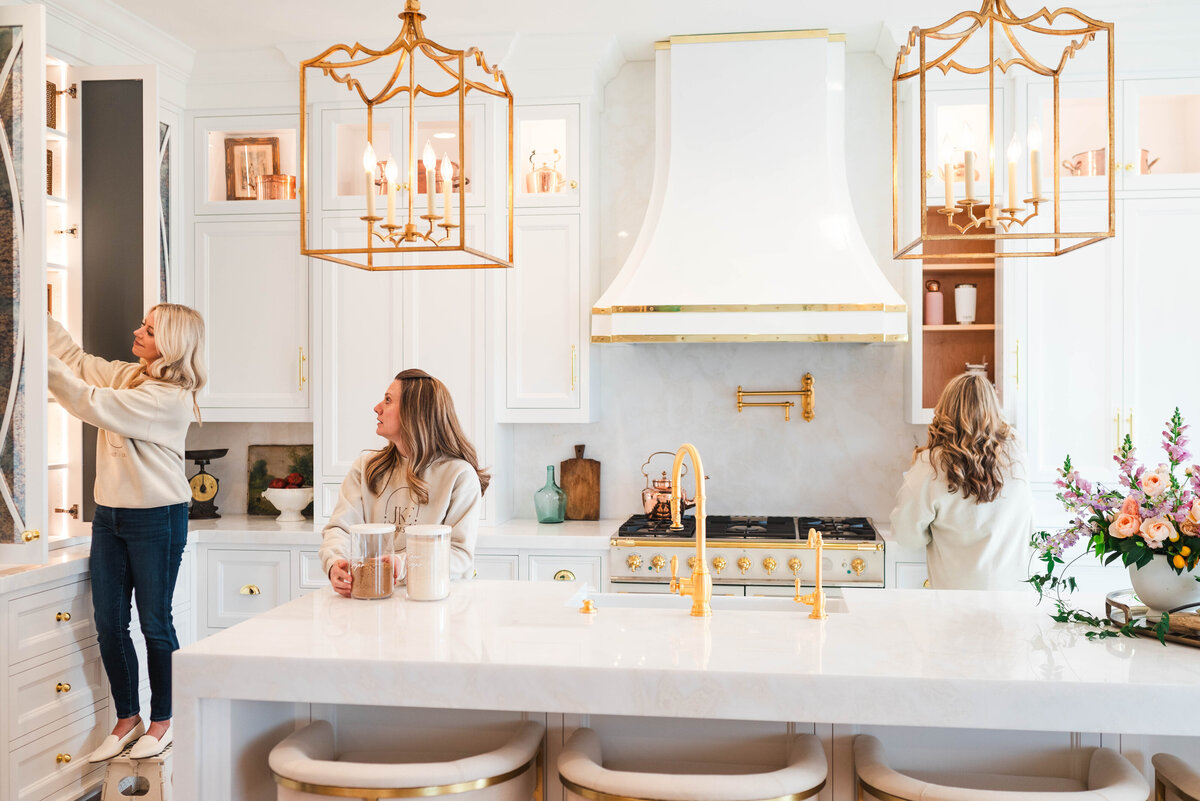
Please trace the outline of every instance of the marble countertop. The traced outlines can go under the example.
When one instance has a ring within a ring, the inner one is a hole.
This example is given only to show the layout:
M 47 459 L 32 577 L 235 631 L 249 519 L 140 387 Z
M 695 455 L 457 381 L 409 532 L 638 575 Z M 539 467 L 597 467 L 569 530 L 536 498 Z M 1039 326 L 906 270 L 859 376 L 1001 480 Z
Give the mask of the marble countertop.
M 324 588 L 182 649 L 174 657 L 176 702 L 213 698 L 704 718 L 1200 736 L 1200 718 L 1193 713 L 1200 689 L 1200 654 L 1191 648 L 1144 639 L 1087 641 L 1080 630 L 1051 621 L 1049 605 L 1035 606 L 1033 594 L 914 590 L 845 589 L 848 612 L 810 621 L 806 608 L 773 611 L 717 610 L 710 619 L 690 618 L 686 598 L 660 608 L 601 608 L 594 617 L 578 613 L 584 588 L 575 583 L 474 581 L 455 584 L 448 600 L 432 603 L 407 602 L 402 590 L 386 601 L 362 602 L 341 598 Z

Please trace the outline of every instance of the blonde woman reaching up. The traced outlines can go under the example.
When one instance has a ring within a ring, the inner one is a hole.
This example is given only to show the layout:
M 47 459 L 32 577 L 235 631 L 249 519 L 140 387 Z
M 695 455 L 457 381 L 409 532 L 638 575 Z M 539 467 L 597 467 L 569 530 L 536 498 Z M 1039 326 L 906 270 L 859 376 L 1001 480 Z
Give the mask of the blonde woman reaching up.
M 1032 497 L 1014 432 L 1003 417 L 995 390 L 985 376 L 967 373 L 953 378 L 940 396 L 928 432 L 928 443 L 914 451 L 914 460 L 898 492 L 891 519 L 894 538 L 901 546 L 926 548 L 930 588 L 1021 590 L 1028 575 L 1029 542 L 1032 531 Z

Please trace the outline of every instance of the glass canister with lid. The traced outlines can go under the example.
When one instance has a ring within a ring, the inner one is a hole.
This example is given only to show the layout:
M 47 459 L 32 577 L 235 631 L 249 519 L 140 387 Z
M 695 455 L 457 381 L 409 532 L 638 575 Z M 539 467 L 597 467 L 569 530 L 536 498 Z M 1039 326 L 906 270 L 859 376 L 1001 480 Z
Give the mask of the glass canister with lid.
M 424 601 L 440 600 L 448 596 L 450 589 L 450 555 L 451 527 L 446 525 L 428 524 L 408 525 L 405 530 L 407 561 L 407 596 L 409 600 Z
M 394 581 L 394 564 L 395 526 L 391 524 L 356 524 L 349 527 L 350 547 L 351 597 L 357 599 L 382 599 L 392 596 Z

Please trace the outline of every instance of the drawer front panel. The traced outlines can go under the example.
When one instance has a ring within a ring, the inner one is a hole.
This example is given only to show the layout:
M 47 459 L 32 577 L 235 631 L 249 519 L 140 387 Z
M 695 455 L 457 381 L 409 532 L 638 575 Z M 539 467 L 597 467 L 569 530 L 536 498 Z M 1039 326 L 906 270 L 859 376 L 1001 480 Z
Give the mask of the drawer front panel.
M 600 556 L 571 556 L 537 555 L 529 555 L 529 564 L 530 580 L 536 581 L 557 580 L 577 580 L 587 582 L 593 589 L 600 589 L 602 572 Z
M 328 585 L 329 581 L 322 568 L 321 561 L 317 551 L 300 551 L 297 553 L 299 560 L 298 575 L 298 582 L 302 592 L 319 589 Z
M 10 739 L 15 740 L 51 723 L 92 707 L 95 703 L 108 697 L 108 686 L 105 679 L 98 644 L 87 648 L 19 673 L 12 677 L 8 683 L 9 702 L 8 707 L 11 711 Z
M 86 757 L 106 738 L 110 727 L 97 719 L 101 716 L 107 718 L 107 711 L 87 715 L 52 733 L 38 739 L 11 753 L 9 757 L 10 776 L 15 790 L 13 797 L 15 801 L 40 801 L 53 793 L 69 786 L 80 791 L 101 781 L 104 774 L 105 764 L 89 764 Z M 70 756 L 70 762 L 60 760 L 60 756 Z
M 290 551 L 250 551 L 210 550 L 207 555 L 207 566 L 209 589 L 206 624 L 210 628 L 224 628 L 273 608 L 290 599 Z
M 90 582 L 83 581 L 36 593 L 14 600 L 11 605 L 11 620 L 9 639 L 9 665 L 15 665 L 29 658 L 84 641 L 96 634 L 90 592 Z
M 507 554 L 485 555 L 476 553 L 474 561 L 475 575 L 478 579 L 499 580 L 517 580 L 519 576 L 519 561 L 516 555 Z

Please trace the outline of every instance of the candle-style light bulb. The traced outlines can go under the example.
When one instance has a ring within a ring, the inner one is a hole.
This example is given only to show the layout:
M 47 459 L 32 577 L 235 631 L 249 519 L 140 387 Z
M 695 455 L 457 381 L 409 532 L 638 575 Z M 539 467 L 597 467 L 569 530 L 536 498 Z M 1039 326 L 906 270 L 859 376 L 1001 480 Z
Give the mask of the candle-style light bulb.
M 1018 194 L 1017 189 L 1017 164 L 1021 155 L 1021 146 L 1017 135 L 1014 131 L 1007 150 L 1008 162 L 1007 178 L 1008 198 L 1008 208 L 1013 209 L 1018 208 L 1017 201 Z
M 949 212 L 955 211 L 954 184 L 954 171 L 953 158 L 954 150 L 948 134 L 942 141 L 939 154 L 943 172 L 945 203 L 944 208 Z
M 975 201 L 975 188 L 974 184 L 975 168 L 975 156 L 972 146 L 972 134 L 969 124 L 964 122 L 961 131 L 960 137 L 964 158 L 965 188 L 965 197 L 968 202 Z
M 1040 162 L 1041 134 L 1040 127 L 1035 119 L 1031 124 L 1028 134 L 1028 144 L 1030 151 L 1031 195 L 1035 200 L 1040 199 Z
M 437 166 L 437 161 L 435 152 L 432 147 L 431 142 L 427 140 L 422 156 L 422 163 L 425 170 L 427 205 L 427 215 L 431 218 L 435 217 L 435 206 L 434 202 L 435 192 L 435 173 Z
M 370 142 L 368 142 L 363 156 L 363 166 L 365 171 L 366 181 L 367 216 L 370 217 L 375 217 L 375 195 L 376 191 L 375 180 L 375 174 L 377 158 L 374 150 Z
M 390 226 L 395 226 L 396 181 L 398 174 L 398 167 L 393 159 L 390 155 L 386 163 L 384 172 L 386 181 L 387 213 L 386 225 Z
M 443 183 L 443 201 L 445 222 L 450 223 L 452 218 L 451 209 L 451 190 L 453 174 L 453 166 L 448 153 L 442 158 L 440 170 Z

